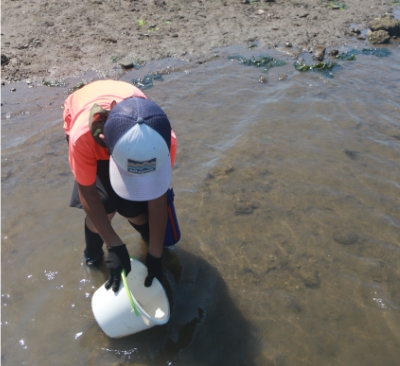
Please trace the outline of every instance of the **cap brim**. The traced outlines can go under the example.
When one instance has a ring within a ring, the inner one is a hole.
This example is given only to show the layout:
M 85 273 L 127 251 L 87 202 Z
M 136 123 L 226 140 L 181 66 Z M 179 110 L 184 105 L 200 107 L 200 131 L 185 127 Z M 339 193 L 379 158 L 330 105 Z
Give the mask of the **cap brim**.
M 172 173 L 170 158 L 166 159 L 164 163 L 154 172 L 140 175 L 133 175 L 122 168 L 121 170 L 110 155 L 110 165 L 109 169 L 110 173 L 110 179 L 112 187 L 119 196 L 125 199 L 133 201 L 146 201 L 155 199 L 163 195 L 170 186 Z

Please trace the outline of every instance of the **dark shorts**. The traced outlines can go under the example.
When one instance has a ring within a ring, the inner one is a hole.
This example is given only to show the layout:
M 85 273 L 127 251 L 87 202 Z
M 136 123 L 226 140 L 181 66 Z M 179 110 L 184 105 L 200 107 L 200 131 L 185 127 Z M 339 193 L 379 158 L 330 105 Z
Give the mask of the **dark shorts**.
M 96 184 L 98 192 L 106 210 L 107 214 L 117 212 L 124 217 L 129 218 L 135 217 L 147 211 L 147 201 L 140 202 L 127 200 L 122 198 L 116 194 L 111 185 L 109 177 L 109 160 L 100 160 L 97 164 L 97 171 Z M 77 184 L 75 180 L 70 205 L 72 207 L 83 208 L 79 196 Z

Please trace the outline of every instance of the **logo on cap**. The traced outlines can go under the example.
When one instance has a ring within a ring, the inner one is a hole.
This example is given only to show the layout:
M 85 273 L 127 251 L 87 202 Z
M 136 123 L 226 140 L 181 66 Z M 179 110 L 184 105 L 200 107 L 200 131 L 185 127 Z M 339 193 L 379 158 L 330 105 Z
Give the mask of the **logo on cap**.
M 156 170 L 156 158 L 154 158 L 147 161 L 142 162 L 129 159 L 128 160 L 128 169 L 127 167 L 128 172 L 136 174 L 144 174 L 152 172 Z

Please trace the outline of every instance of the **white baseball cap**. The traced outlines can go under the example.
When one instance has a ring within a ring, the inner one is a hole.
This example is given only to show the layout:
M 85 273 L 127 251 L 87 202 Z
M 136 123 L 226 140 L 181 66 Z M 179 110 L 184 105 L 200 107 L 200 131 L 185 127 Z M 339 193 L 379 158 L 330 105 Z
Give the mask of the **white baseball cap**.
M 142 98 L 129 98 L 117 104 L 111 111 L 104 128 L 104 135 L 110 155 L 110 181 L 115 192 L 124 199 L 135 201 L 146 201 L 155 199 L 161 196 L 166 192 L 170 185 L 172 173 L 170 156 L 171 134 L 171 125 L 166 115 L 160 107 L 152 101 Z

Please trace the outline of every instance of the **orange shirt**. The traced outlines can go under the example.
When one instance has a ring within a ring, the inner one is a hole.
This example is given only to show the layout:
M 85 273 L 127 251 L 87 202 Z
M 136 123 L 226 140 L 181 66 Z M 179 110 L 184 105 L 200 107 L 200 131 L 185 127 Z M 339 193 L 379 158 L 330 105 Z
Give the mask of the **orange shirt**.
M 64 104 L 64 128 L 67 135 L 69 135 L 69 160 L 71 168 L 77 182 L 82 185 L 86 186 L 94 184 L 96 180 L 97 164 L 97 160 L 109 160 L 109 156 L 108 149 L 102 147 L 96 143 L 90 132 L 89 125 L 89 117 L 92 106 L 96 103 L 106 110 L 110 110 L 110 105 L 114 99 L 117 103 L 129 97 L 142 97 L 147 99 L 145 95 L 137 88 L 131 84 L 122 81 L 106 80 L 102 80 L 91 83 L 76 91 L 67 98 Z

